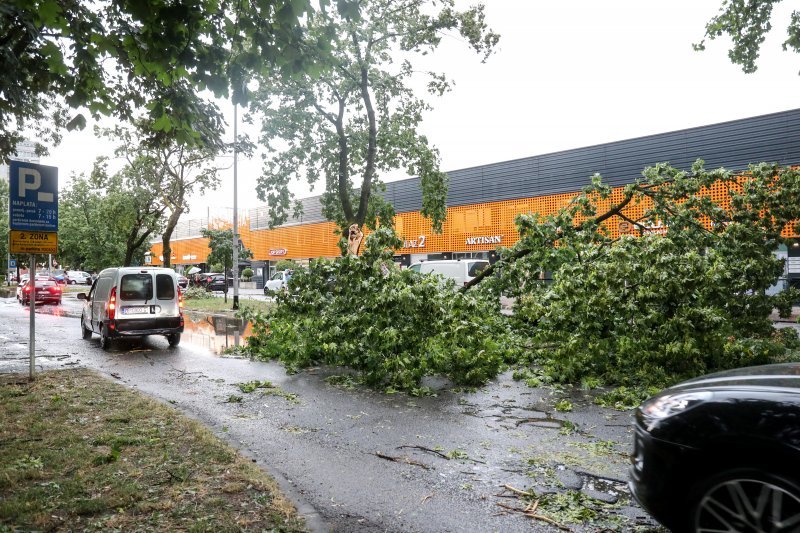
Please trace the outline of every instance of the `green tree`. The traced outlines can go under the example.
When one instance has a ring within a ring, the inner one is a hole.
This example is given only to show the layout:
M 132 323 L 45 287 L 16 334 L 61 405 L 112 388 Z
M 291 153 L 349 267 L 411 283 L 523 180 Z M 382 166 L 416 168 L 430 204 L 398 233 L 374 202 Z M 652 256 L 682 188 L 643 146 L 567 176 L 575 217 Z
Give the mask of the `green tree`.
M 171 262 L 171 238 L 181 216 L 189 211 L 188 199 L 192 193 L 215 189 L 219 183 L 219 169 L 214 164 L 215 157 L 225 149 L 208 146 L 194 146 L 181 144 L 173 139 L 165 139 L 159 142 L 150 142 L 147 137 L 152 125 L 146 121 L 138 121 L 135 127 L 119 127 L 101 131 L 102 135 L 119 143 L 115 151 L 116 155 L 125 159 L 128 163 L 129 179 L 135 181 L 136 188 L 147 192 L 146 197 L 148 209 L 165 217 L 161 228 L 163 264 L 169 269 Z M 246 153 L 252 147 L 246 142 L 239 143 Z
M 307 67 L 306 55 L 299 51 L 300 19 L 309 13 L 309 0 L 267 0 L 253 3 L 230 0 L 198 0 L 190 2 L 165 2 L 161 0 L 100 0 L 92 3 L 79 0 L 5 0 L 0 8 L 0 125 L 0 162 L 13 155 L 26 127 L 38 127 L 40 137 L 57 142 L 60 130 L 85 127 L 85 111 L 93 116 L 110 115 L 129 122 L 143 109 L 152 123 L 154 134 L 168 135 L 182 144 L 220 145 L 223 122 L 218 108 L 203 97 L 204 89 L 219 97 L 228 96 L 231 87 L 235 101 L 243 101 L 243 81 L 268 72 L 290 72 Z
M 61 191 L 59 198 L 59 251 L 58 256 L 62 264 L 90 271 L 98 271 L 107 267 L 121 265 L 125 255 L 124 236 L 118 231 L 116 213 L 112 213 L 106 192 L 97 188 L 91 179 L 84 176 L 73 176 L 69 187 Z
M 223 230 L 219 229 L 203 228 L 201 231 L 202 236 L 208 239 L 208 246 L 211 251 L 206 260 L 208 264 L 219 264 L 223 265 L 223 272 L 226 279 L 232 267 L 233 261 L 233 233 L 232 229 L 227 229 Z M 240 247 L 239 252 L 239 258 L 244 260 L 253 257 L 252 253 L 248 248 Z M 223 290 L 226 304 L 227 302 L 227 284 L 226 282 Z M 238 273 L 233 274 L 238 276 Z
M 689 173 L 661 164 L 644 170 L 642 178 L 617 195 L 596 175 L 592 184 L 566 207 L 549 216 L 521 215 L 516 221 L 522 238 L 472 284 L 484 281 L 500 292 L 517 297 L 516 318 L 531 341 L 536 362 L 557 379 L 574 382 L 591 375 L 611 383 L 646 383 L 660 385 L 713 370 L 764 363 L 784 354 L 783 342 L 776 337 L 769 315 L 776 307 L 782 315 L 788 315 L 795 290 L 770 297 L 767 290 L 783 272 L 783 262 L 772 253 L 783 240 L 782 229 L 800 218 L 800 173 L 766 164 L 753 165 L 742 179 L 725 170 L 706 171 L 699 160 Z M 612 238 L 604 224 L 625 222 L 634 228 L 633 234 Z M 705 193 L 710 190 L 729 190 L 730 204 L 715 202 Z M 552 282 L 541 279 L 542 272 L 552 273 Z
M 392 207 L 372 192 L 381 190 L 380 173 L 400 168 L 419 176 L 423 198 L 422 213 L 431 219 L 436 231 L 440 231 L 446 212 L 447 177 L 439 168 L 439 153 L 417 129 L 429 104 L 413 93 L 410 83 L 415 72 L 411 60 L 434 51 L 449 31 L 464 38 L 471 48 L 486 59 L 500 37 L 486 27 L 483 5 L 462 11 L 455 10 L 453 0 L 434 2 L 419 0 L 397 2 L 390 0 L 366 0 L 359 2 L 342 3 L 346 9 L 338 10 L 323 6 L 321 15 L 308 18 L 306 42 L 313 43 L 333 35 L 330 50 L 313 55 L 316 65 L 314 72 L 293 76 L 262 78 L 252 109 L 263 115 L 261 143 L 272 151 L 257 185 L 259 197 L 269 204 L 272 224 L 280 224 L 288 218 L 292 196 L 287 186 L 292 180 L 305 178 L 312 185 L 323 178 L 326 187 L 322 199 L 325 216 L 344 230 L 352 224 L 373 226 L 376 219 L 391 225 Z M 428 90 L 439 96 L 451 88 L 445 75 L 428 71 Z
M 276 262 L 275 267 L 275 271 L 283 271 L 289 269 L 293 269 L 297 268 L 297 264 L 294 260 L 290 259 L 281 259 Z
M 751 73 L 757 70 L 756 64 L 761 48 L 766 36 L 772 29 L 771 20 L 774 6 L 782 0 L 762 0 L 756 1 L 734 0 L 724 0 L 720 10 L 720 14 L 712 18 L 706 25 L 705 38 L 699 43 L 694 45 L 695 50 L 705 50 L 706 46 L 705 39 L 713 40 L 726 35 L 732 42 L 728 54 L 732 64 L 740 65 L 745 73 Z M 784 50 L 792 50 L 800 53 L 800 12 L 796 10 L 791 14 L 787 30 L 787 38 L 782 45 Z
M 131 161 L 115 174 L 109 176 L 105 158 L 98 158 L 90 177 L 73 177 L 72 182 L 62 195 L 59 211 L 59 257 L 62 263 L 77 268 L 96 270 L 111 266 L 141 264 L 151 236 L 161 230 L 164 207 L 160 202 L 160 195 L 150 187 L 149 175 L 150 167 L 142 158 Z

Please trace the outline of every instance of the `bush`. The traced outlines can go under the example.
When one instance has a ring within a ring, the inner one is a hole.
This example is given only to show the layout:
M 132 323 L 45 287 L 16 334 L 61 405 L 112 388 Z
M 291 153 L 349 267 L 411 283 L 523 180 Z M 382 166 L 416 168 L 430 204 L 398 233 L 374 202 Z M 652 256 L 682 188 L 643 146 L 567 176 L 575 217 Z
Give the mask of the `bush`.
M 188 300 L 191 299 L 205 299 L 215 297 L 210 292 L 206 291 L 203 287 L 194 286 L 186 289 L 182 292 L 184 299 Z
M 243 277 L 245 281 L 250 281 L 253 276 L 254 272 L 251 268 L 245 268 L 242 272 L 242 277 Z
M 296 269 L 298 265 L 294 260 L 288 259 L 281 259 L 276 262 L 275 269 L 277 271 L 292 270 Z
M 368 385 L 410 390 L 417 388 L 423 375 L 446 375 L 457 384 L 479 385 L 496 376 L 513 346 L 507 321 L 499 312 L 499 302 L 479 291 L 464 294 L 456 291 L 452 281 L 395 268 L 390 253 L 383 250 L 380 239 L 392 238 L 387 229 L 371 234 L 363 257 L 346 256 L 335 261 L 315 260 L 307 270 L 298 271 L 292 279 L 292 292 L 278 296 L 278 306 L 270 316 L 250 314 L 254 332 L 248 342 L 248 349 L 254 357 L 280 360 L 290 368 L 299 368 L 320 364 L 351 367 L 359 371 Z

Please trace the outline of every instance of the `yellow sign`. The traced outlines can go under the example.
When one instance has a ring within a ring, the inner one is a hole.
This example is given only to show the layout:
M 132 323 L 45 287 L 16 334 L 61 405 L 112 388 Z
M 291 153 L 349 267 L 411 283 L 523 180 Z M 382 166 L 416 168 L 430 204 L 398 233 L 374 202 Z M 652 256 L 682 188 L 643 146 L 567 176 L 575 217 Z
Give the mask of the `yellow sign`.
M 57 237 L 57 232 L 25 231 L 15 230 L 11 230 L 9 235 L 10 245 L 10 253 L 15 254 L 56 254 L 58 242 Z

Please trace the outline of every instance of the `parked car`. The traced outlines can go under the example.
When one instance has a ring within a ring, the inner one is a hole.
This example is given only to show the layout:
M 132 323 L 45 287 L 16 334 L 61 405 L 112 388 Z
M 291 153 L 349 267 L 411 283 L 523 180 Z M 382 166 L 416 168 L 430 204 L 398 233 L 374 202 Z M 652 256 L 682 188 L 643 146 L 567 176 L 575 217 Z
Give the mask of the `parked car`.
M 209 291 L 225 291 L 226 284 L 225 275 L 221 274 L 214 274 L 209 276 L 208 276 L 204 285 L 205 289 Z M 231 287 L 233 281 L 231 277 L 227 277 L 227 287 Z
M 82 284 L 91 285 L 92 281 L 90 274 L 84 271 L 67 271 L 66 276 L 67 284 Z
M 293 270 L 288 269 L 284 271 L 279 271 L 274 274 L 270 280 L 265 283 L 263 291 L 265 295 L 273 295 L 278 292 L 288 290 L 288 283 L 293 274 Z
M 54 278 L 37 278 L 34 280 L 35 292 L 34 304 L 41 303 L 43 304 L 50 303 L 60 306 L 62 298 L 62 289 Z M 32 289 L 29 282 L 17 287 L 17 299 L 23 305 L 29 305 L 31 292 Z
M 481 271 L 489 266 L 489 261 L 481 259 L 465 259 L 461 260 L 438 260 L 426 261 L 413 264 L 409 267 L 410 269 L 423 274 L 429 273 L 438 274 L 446 278 L 453 279 L 458 287 L 465 285 L 480 273 Z
M 178 284 L 181 288 L 185 289 L 188 287 L 189 283 L 189 279 L 185 276 L 181 274 L 177 274 L 177 280 Z
M 182 294 L 177 284 L 177 274 L 171 269 L 155 267 L 122 267 L 102 270 L 88 294 L 80 293 L 76 296 L 84 302 L 81 318 L 81 330 L 84 339 L 90 339 L 93 333 L 99 334 L 101 348 L 108 350 L 113 339 L 125 337 L 140 337 L 150 335 L 165 335 L 171 347 L 179 344 L 184 327 Z
M 744 368 L 712 374 L 687 381 L 669 388 L 643 403 L 636 412 L 634 444 L 630 472 L 630 488 L 635 497 L 652 516 L 673 531 L 800 531 L 800 362 Z
M 209 272 L 207 273 L 199 273 L 197 276 L 197 280 L 198 285 L 205 288 L 212 280 L 216 276 L 221 276 L 221 273 L 213 272 Z

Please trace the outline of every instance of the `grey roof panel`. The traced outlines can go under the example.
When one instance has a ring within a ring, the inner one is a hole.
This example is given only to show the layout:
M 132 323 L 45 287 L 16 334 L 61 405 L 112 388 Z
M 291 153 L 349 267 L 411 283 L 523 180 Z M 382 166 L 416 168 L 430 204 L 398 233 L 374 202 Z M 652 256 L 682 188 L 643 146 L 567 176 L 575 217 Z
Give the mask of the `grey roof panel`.
M 660 162 L 667 162 L 678 168 L 688 170 L 697 158 L 705 159 L 707 168 L 724 167 L 735 170 L 744 169 L 752 162 L 773 162 L 781 164 L 800 164 L 800 109 L 776 113 L 641 137 L 449 171 L 450 183 L 447 198 L 447 206 L 465 205 L 577 191 L 587 185 L 593 173 L 600 173 L 611 186 L 629 183 L 639 178 L 644 168 Z M 392 203 L 397 213 L 420 210 L 421 194 L 418 177 L 386 183 L 385 198 Z M 301 220 L 293 220 L 285 225 L 323 221 L 318 196 L 302 200 L 306 210 Z M 260 218 L 251 218 L 251 227 L 262 227 L 265 211 Z

